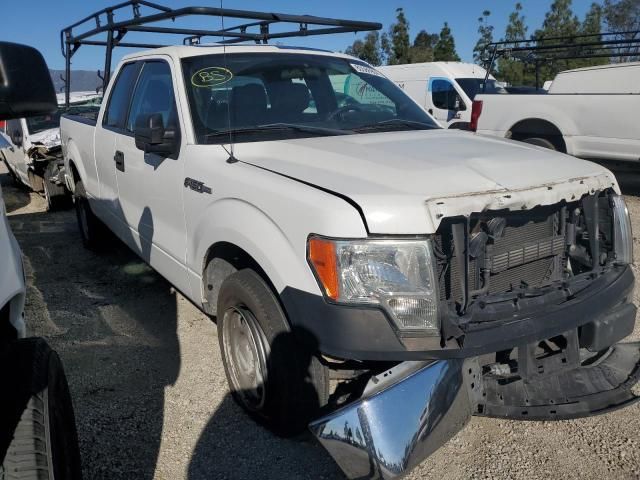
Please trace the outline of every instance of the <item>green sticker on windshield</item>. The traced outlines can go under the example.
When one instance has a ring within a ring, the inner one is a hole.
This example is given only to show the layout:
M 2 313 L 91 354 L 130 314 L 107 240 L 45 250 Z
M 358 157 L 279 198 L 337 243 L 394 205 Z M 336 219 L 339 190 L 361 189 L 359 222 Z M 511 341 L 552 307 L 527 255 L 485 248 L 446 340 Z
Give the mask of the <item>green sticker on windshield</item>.
M 233 73 L 228 69 L 220 67 L 207 67 L 198 71 L 192 75 L 191 80 L 192 85 L 196 87 L 212 87 L 220 85 L 230 81 L 233 77 Z

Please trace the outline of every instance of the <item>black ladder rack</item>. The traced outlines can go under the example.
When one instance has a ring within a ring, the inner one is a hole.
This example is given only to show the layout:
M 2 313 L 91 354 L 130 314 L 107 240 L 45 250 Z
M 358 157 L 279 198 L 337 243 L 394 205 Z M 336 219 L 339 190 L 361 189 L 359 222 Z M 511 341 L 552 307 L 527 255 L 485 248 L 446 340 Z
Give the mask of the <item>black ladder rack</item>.
M 485 86 L 497 59 L 501 57 L 515 59 L 527 64 L 535 66 L 536 76 L 536 88 L 540 88 L 539 70 L 541 65 L 558 60 L 570 60 L 604 58 L 619 58 L 640 57 L 640 30 L 636 31 L 611 32 L 596 34 L 583 34 L 568 36 L 532 38 L 512 41 L 503 41 L 488 43 L 482 50 L 481 57 L 487 60 L 489 66 L 485 80 Z
M 117 47 L 154 48 L 165 46 L 157 44 L 122 42 L 124 36 L 129 32 L 140 32 L 184 35 L 183 43 L 192 45 L 200 43 L 202 37 L 213 37 L 222 39 L 221 43 L 229 44 L 250 41 L 257 43 L 267 43 L 272 39 L 276 39 L 379 30 L 383 27 L 380 23 L 327 18 L 307 15 L 296 15 L 250 11 L 211 7 L 186 7 L 173 9 L 144 0 L 129 0 L 94 13 L 63 29 L 60 35 L 62 53 L 65 59 L 65 104 L 69 105 L 71 65 L 72 57 L 82 45 L 105 46 L 106 50 L 103 83 L 103 92 L 108 84 L 110 77 L 113 49 Z M 167 27 L 153 24 L 167 20 L 175 21 L 177 18 L 199 16 L 241 19 L 247 22 L 239 25 L 218 30 L 210 30 Z M 275 24 L 296 25 L 296 28 L 280 32 L 271 32 L 271 26 Z M 128 14 L 127 19 L 119 21 L 115 20 L 115 12 Z M 141 6 L 152 11 L 147 14 L 141 14 Z M 106 33 L 106 40 L 97 36 Z

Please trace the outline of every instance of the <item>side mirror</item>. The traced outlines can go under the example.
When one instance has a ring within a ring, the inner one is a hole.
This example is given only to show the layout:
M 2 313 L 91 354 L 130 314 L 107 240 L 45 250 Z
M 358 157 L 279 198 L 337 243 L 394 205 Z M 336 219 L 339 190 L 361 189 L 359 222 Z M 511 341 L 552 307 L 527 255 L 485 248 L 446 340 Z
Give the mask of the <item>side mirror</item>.
M 179 136 L 174 128 L 165 128 L 163 120 L 162 114 L 158 113 L 153 114 L 141 115 L 136 118 L 134 130 L 134 135 L 136 147 L 146 153 L 155 153 L 166 156 L 170 156 L 176 154 L 179 149 Z
M 0 42 L 0 119 L 9 119 L 27 117 L 49 113 L 57 110 L 57 101 L 55 92 L 48 68 L 43 57 L 36 49 L 23 45 L 6 42 Z
M 465 111 L 467 108 L 465 103 L 461 98 L 460 96 L 456 94 L 455 106 L 455 110 L 458 111 Z

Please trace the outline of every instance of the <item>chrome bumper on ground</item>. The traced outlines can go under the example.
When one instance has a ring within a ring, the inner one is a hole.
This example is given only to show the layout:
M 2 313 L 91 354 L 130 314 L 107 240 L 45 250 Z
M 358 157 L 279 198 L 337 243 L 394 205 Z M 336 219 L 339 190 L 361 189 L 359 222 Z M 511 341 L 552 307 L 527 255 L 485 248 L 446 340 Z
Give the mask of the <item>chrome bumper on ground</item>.
M 310 429 L 350 479 L 394 479 L 402 476 L 439 448 L 464 427 L 473 412 L 472 392 L 475 387 L 478 371 L 473 361 L 456 359 L 430 362 L 405 362 L 374 378 L 367 387 L 361 399 L 338 410 L 312 423 Z

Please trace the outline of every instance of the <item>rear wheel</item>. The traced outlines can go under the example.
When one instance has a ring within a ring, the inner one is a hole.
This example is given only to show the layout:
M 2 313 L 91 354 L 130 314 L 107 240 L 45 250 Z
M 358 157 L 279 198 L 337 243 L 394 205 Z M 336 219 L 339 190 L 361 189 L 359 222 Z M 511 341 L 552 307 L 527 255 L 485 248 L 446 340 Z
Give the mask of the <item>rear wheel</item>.
M 102 245 L 102 240 L 106 232 L 105 228 L 101 221 L 94 214 L 90 207 L 82 181 L 78 181 L 75 185 L 74 202 L 76 212 L 76 216 L 80 233 L 84 247 L 91 250 L 99 250 Z
M 65 479 L 74 480 L 81 479 L 81 465 L 72 403 L 66 379 L 60 359 L 41 338 L 14 341 L 7 349 L 7 357 L 2 364 L 10 370 L 3 375 L 3 394 L 0 403 L 2 414 L 0 418 L 0 456 L 6 452 L 1 460 L 0 479 L 7 480 L 27 479 L 32 480 L 47 479 L 52 480 Z
M 533 138 L 528 138 L 521 140 L 525 143 L 545 148 L 552 150 L 558 150 L 555 144 L 550 140 L 546 138 L 538 137 L 531 137 Z
M 61 206 L 65 199 L 65 193 L 66 193 L 64 185 L 59 185 L 51 181 L 52 177 L 55 177 L 55 172 L 56 166 L 52 163 L 50 163 L 45 170 L 44 175 L 43 183 L 44 195 L 47 202 L 47 210 L 51 211 Z
M 278 435 L 287 436 L 298 434 L 305 430 L 308 424 L 328 401 L 329 387 L 328 369 L 320 361 L 317 355 L 317 343 L 308 332 L 290 328 L 277 298 L 263 279 L 255 271 L 245 269 L 231 275 L 223 282 L 218 299 L 218 337 L 227 379 L 234 399 L 255 419 L 267 426 Z

